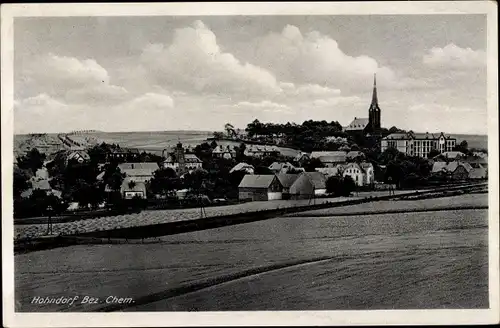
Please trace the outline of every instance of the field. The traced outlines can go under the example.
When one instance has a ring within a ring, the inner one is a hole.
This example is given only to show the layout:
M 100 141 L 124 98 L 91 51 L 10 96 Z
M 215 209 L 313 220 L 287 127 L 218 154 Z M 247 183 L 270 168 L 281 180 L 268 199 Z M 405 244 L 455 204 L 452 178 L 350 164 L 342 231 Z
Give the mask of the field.
M 106 296 L 132 297 L 136 303 L 124 311 L 300 310 L 467 308 L 488 308 L 487 244 L 487 210 L 454 210 L 438 212 L 356 216 L 281 218 L 202 231 L 162 237 L 160 242 L 153 244 L 76 246 L 24 254 L 15 256 L 17 311 L 93 311 L 104 307 Z M 61 295 L 86 295 L 99 298 L 100 304 L 40 305 L 30 303 L 34 296 L 57 296 Z M 469 203 L 471 199 L 468 195 L 454 201 L 455 204 Z M 244 273 L 250 269 L 257 269 L 256 273 Z M 204 281 L 204 288 L 195 288 Z
M 195 146 L 205 141 L 207 137 L 212 137 L 212 132 L 204 131 L 166 131 L 164 132 L 96 132 L 75 136 L 75 138 L 81 141 L 88 137 L 95 138 L 98 142 L 117 143 L 124 147 L 138 148 L 145 151 L 155 153 L 161 155 L 161 151 L 165 148 L 173 146 L 179 141 L 186 145 Z M 463 140 L 467 140 L 470 148 L 487 148 L 487 135 L 452 135 L 457 138 L 457 144 Z M 28 139 L 28 135 L 15 135 L 14 140 L 14 150 L 18 149 L 22 143 Z M 287 156 L 295 156 L 298 152 L 295 150 L 287 148 L 280 148 L 283 154 Z M 237 142 L 225 141 L 220 141 L 220 144 L 239 145 Z M 57 140 L 57 134 L 49 134 L 49 138 Z

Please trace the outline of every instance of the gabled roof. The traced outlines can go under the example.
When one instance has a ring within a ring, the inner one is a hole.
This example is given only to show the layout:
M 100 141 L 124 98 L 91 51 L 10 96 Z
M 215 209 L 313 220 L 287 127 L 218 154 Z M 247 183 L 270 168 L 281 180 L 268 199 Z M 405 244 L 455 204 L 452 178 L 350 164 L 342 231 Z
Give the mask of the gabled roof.
M 153 176 L 154 171 L 158 170 L 159 168 L 157 164 L 155 163 L 123 163 L 118 165 L 118 168 L 119 166 L 121 172 L 126 174 L 128 177 L 149 176 Z
M 291 174 L 281 173 L 277 175 L 278 179 L 284 188 L 288 188 L 297 180 L 300 175 L 301 174 Z
M 273 162 L 269 167 L 269 169 L 275 171 L 279 171 L 285 168 L 295 168 L 291 163 L 287 162 Z
M 229 153 L 233 154 L 237 152 L 228 145 L 225 147 L 221 146 L 223 145 L 218 145 L 213 151 L 213 153 Z
M 324 174 L 320 172 L 305 172 L 301 174 L 303 174 L 307 177 L 310 182 L 311 182 L 315 189 L 325 189 L 326 187 L 326 178 Z
M 196 155 L 192 154 L 185 154 L 185 161 L 188 163 L 200 163 L 202 162 Z
M 359 118 L 355 117 L 354 120 L 347 126 L 343 129 L 348 131 L 351 130 L 364 130 L 364 128 L 368 125 L 369 121 L 369 119 L 367 118 Z
M 443 157 L 446 158 L 454 159 L 458 157 L 464 157 L 465 155 L 465 154 L 459 151 L 451 151 L 447 152 L 444 152 L 434 157 L 435 158 Z
M 454 161 L 449 163 L 443 162 L 434 162 L 432 170 L 433 173 L 445 171 L 446 172 L 453 172 L 460 166 L 464 167 L 464 169 L 468 172 L 469 172 L 473 169 L 471 165 L 469 163 L 463 162 Z
M 238 187 L 241 188 L 265 188 L 265 189 L 269 188 L 273 181 L 276 177 L 275 175 L 245 175 L 240 183 Z
M 311 153 L 311 158 L 318 158 L 321 162 L 326 163 L 341 163 L 346 161 L 346 152 L 342 151 L 317 151 Z
M 239 171 L 249 169 L 254 169 L 254 167 L 252 165 L 242 162 L 234 166 L 230 171 L 230 173 L 232 173 L 236 171 Z

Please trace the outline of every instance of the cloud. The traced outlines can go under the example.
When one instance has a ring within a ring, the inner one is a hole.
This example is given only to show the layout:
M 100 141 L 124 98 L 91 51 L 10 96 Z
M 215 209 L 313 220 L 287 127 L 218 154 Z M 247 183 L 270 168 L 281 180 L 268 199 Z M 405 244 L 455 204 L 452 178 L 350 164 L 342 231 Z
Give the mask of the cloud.
M 295 86 L 296 85 L 292 83 L 288 83 L 280 83 L 280 87 L 283 89 L 286 96 L 295 96 L 304 98 L 325 97 L 339 96 L 342 92 L 338 89 L 333 89 L 325 86 L 321 86 L 317 84 L 307 84 Z
M 430 67 L 438 69 L 472 69 L 486 66 L 486 52 L 482 50 L 474 50 L 470 48 L 461 48 L 452 43 L 451 43 L 442 48 L 436 47 L 429 50 L 423 57 L 423 63 Z
M 201 92 L 222 94 L 267 95 L 281 92 L 275 77 L 269 71 L 249 63 L 242 63 L 230 53 L 223 51 L 217 42 L 215 34 L 200 21 L 196 21 L 192 26 L 175 30 L 173 41 L 170 45 L 156 44 L 151 45 L 144 50 L 141 57 L 141 62 L 154 77 L 159 84 L 174 85 L 188 91 L 195 90 Z
M 41 56 L 34 60 L 31 64 L 24 68 L 23 74 L 25 76 L 24 85 L 18 87 L 28 89 L 32 94 L 40 94 L 44 93 L 53 97 L 64 99 L 67 103 L 107 103 L 125 100 L 128 93 L 126 89 L 122 87 L 110 84 L 110 77 L 106 69 L 100 65 L 93 59 L 79 59 L 72 57 L 59 56 L 51 54 Z
M 73 120 L 72 112 L 70 107 L 64 103 L 57 100 L 46 94 L 39 94 L 39 95 L 14 102 L 14 127 L 15 133 L 51 132 L 60 132 L 61 125 L 71 130 L 71 126 L 79 123 Z
M 470 107 L 456 106 L 437 104 L 417 104 L 409 107 L 409 110 L 415 112 L 427 112 L 440 113 L 467 113 L 476 112 L 478 110 Z
M 264 67 L 273 72 L 282 80 L 303 84 L 317 84 L 335 88 L 359 88 L 371 82 L 375 72 L 379 82 L 387 87 L 405 87 L 419 85 L 419 82 L 410 78 L 400 76 L 391 68 L 379 65 L 375 59 L 365 55 L 355 56 L 348 55 L 341 49 L 336 41 L 328 36 L 315 31 L 304 34 L 296 26 L 286 25 L 281 33 L 271 33 L 257 40 L 254 45 L 253 56 L 254 60 Z
M 260 102 L 250 102 L 244 101 L 237 103 L 234 107 L 261 111 L 282 112 L 288 112 L 292 109 L 290 107 L 284 104 L 276 103 L 272 102 L 268 100 L 264 100 Z

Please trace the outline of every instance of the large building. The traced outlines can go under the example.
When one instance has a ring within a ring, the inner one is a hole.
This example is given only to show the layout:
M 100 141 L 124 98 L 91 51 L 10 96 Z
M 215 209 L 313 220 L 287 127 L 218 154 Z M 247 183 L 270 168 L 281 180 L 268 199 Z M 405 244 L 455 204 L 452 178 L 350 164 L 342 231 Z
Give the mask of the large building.
M 440 134 L 422 133 L 415 133 L 411 131 L 406 133 L 394 133 L 389 135 L 381 140 L 381 151 L 383 152 L 389 148 L 394 148 L 403 153 L 409 156 L 428 157 L 428 155 L 433 149 L 441 153 L 452 151 L 456 144 L 456 139 L 441 132 Z
M 372 100 L 368 112 L 368 118 L 361 118 L 355 117 L 354 120 L 347 126 L 343 128 L 346 133 L 355 134 L 368 135 L 366 134 L 374 135 L 379 134 L 381 127 L 381 110 L 378 103 L 378 99 L 376 81 L 376 76 L 375 74 L 372 96 Z

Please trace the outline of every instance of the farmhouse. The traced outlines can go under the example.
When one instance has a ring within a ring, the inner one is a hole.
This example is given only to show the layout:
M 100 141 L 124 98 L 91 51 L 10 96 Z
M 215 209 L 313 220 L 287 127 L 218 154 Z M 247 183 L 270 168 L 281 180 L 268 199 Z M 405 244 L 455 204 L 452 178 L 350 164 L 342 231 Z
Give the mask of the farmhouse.
M 271 200 L 278 200 L 282 199 L 282 195 L 283 187 L 280 182 L 276 175 L 245 175 L 238 187 L 239 189 L 239 199 L 242 200 L 262 201 Z
M 290 187 L 289 191 L 291 199 L 307 199 L 326 194 L 326 179 L 325 175 L 319 172 L 305 172 L 300 174 L 300 175 L 296 180 Z
M 300 175 L 299 174 L 295 174 L 279 173 L 281 174 L 277 174 L 278 179 L 283 187 L 282 198 L 285 199 L 289 199 L 290 197 L 290 188 Z

